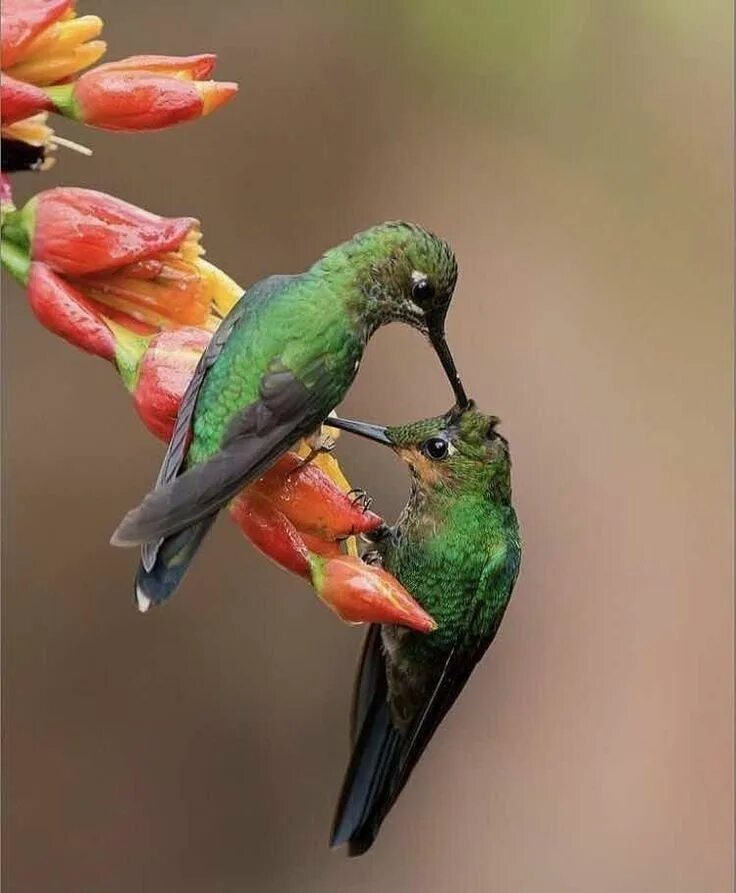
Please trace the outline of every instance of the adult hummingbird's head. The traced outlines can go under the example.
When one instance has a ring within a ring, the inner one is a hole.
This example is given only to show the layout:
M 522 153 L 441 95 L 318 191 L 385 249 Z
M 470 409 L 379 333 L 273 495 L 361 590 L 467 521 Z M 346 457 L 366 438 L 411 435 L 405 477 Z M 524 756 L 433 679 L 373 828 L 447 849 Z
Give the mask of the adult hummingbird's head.
M 415 484 L 421 490 L 456 494 L 472 492 L 486 493 L 493 501 L 511 503 L 510 460 L 508 441 L 496 431 L 500 419 L 477 411 L 471 400 L 463 411 L 454 408 L 444 415 L 400 426 L 384 427 L 361 422 L 330 417 L 330 425 L 362 436 L 390 447 L 408 464 Z
M 440 360 L 455 394 L 457 407 L 464 408 L 468 401 L 445 337 L 445 319 L 457 280 L 457 265 L 453 251 L 445 241 L 417 225 L 403 222 L 390 222 L 373 227 L 327 253 L 323 259 L 322 264 L 334 263 L 350 271 L 358 288 L 359 311 L 371 330 L 391 321 L 404 321 L 428 337 Z

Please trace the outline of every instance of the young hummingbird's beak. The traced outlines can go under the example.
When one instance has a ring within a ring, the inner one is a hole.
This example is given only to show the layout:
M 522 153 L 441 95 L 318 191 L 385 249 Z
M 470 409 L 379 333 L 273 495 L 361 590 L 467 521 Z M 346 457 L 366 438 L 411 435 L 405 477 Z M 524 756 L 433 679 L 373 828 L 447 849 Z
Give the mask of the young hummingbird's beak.
M 385 427 L 348 419 L 330 416 L 326 423 L 330 426 L 364 437 L 377 443 L 393 447 L 393 443 L 387 435 Z
M 444 332 L 444 320 L 438 325 L 429 325 L 429 338 L 432 345 L 439 358 L 445 372 L 454 392 L 458 409 L 465 409 L 469 402 L 455 365 L 451 352 L 447 344 Z

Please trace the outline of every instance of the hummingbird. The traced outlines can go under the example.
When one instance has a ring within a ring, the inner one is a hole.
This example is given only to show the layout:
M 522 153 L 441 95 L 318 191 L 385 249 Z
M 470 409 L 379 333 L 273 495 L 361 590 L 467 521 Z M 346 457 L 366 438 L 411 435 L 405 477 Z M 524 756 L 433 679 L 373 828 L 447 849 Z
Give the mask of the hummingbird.
M 454 408 L 446 415 L 402 426 L 386 428 L 345 419 L 332 419 L 330 424 L 388 446 L 410 467 L 412 493 L 395 526 L 378 531 L 375 553 L 364 558 L 380 562 L 438 622 L 436 631 L 422 635 L 394 625 L 372 625 L 366 636 L 354 690 L 351 723 L 352 752 L 338 804 L 331 837 L 332 847 L 347 843 L 349 856 L 358 856 L 368 850 L 432 736 L 496 635 L 511 595 L 520 566 L 521 544 L 517 519 L 512 503 L 508 441 L 497 432 L 498 418 L 477 411 L 472 402 L 464 409 Z
M 141 611 L 167 599 L 177 587 L 217 514 L 241 489 L 262 475 L 278 458 L 302 438 L 313 434 L 345 395 L 357 373 L 367 341 L 379 327 L 394 321 L 404 321 L 428 337 L 452 386 L 458 407 L 468 402 L 445 337 L 444 323 L 457 278 L 457 263 L 448 243 L 416 224 L 391 221 L 368 229 L 325 253 L 312 267 L 302 274 L 271 276 L 251 286 L 221 323 L 201 359 L 181 403 L 177 421 L 154 489 L 122 520 L 110 542 L 116 546 L 142 546 L 135 594 Z

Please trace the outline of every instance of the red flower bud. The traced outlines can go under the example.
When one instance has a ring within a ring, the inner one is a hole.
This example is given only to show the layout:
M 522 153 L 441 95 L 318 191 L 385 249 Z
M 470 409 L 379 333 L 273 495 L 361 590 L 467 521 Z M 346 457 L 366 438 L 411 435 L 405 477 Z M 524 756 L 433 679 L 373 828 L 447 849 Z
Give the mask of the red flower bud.
M 73 4 L 74 0 L 4 0 L 0 12 L 0 50 L 3 68 L 9 68 L 22 58 L 26 46 L 42 31 L 62 16 Z
M 51 109 L 53 106 L 48 96 L 42 89 L 15 79 L 3 73 L 0 77 L 0 117 L 3 125 L 8 125 L 34 115 L 42 111 Z
M 237 91 L 237 84 L 202 80 L 213 68 L 216 56 L 205 54 L 191 57 L 140 56 L 102 65 L 84 74 L 73 84 L 66 87 L 51 87 L 48 91 L 58 111 L 94 126 L 112 130 L 133 131 L 156 130 L 208 114 L 233 97 Z
M 210 340 L 210 333 L 201 329 L 187 327 L 181 329 L 162 332 L 153 337 L 140 363 L 133 396 L 136 409 L 147 428 L 157 437 L 166 442 L 170 439 L 177 416 L 181 400 L 188 386 L 200 357 Z
M 310 561 L 313 584 L 320 598 L 344 621 L 399 624 L 424 633 L 433 631 L 437 626 L 435 622 L 397 581 L 383 569 L 367 565 L 357 557 L 347 556 L 327 559 L 311 556 Z
M 302 459 L 294 453 L 287 453 L 258 481 L 251 486 L 251 490 L 264 496 L 292 522 L 300 532 L 305 532 L 325 540 L 336 540 L 377 529 L 383 523 L 379 516 L 356 505 L 350 497 L 341 491 L 323 471 L 312 463 L 304 465 Z
M 45 264 L 36 262 L 31 264 L 28 281 L 28 299 L 34 314 L 43 326 L 83 350 L 112 361 L 115 356 L 115 338 L 96 308 L 79 292 L 59 277 Z

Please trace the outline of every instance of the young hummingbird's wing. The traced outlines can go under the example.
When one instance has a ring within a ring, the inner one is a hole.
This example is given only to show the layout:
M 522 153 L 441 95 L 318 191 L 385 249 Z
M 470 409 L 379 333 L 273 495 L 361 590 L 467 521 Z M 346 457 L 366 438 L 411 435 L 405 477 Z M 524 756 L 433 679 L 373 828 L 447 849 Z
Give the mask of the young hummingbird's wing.
M 404 728 L 397 727 L 392 716 L 387 686 L 386 661 L 380 640 L 373 627 L 368 634 L 356 689 L 353 751 L 338 803 L 331 836 L 332 847 L 348 843 L 350 856 L 361 855 L 370 848 L 384 819 L 393 805 L 437 727 L 456 699 L 480 656 L 461 655 L 457 651 L 449 654 L 416 719 Z
M 352 720 L 352 754 L 340 796 L 332 829 L 331 846 L 349 843 L 349 855 L 356 856 L 366 852 L 374 842 L 383 821 L 398 797 L 437 728 L 460 694 L 478 662 L 492 642 L 503 615 L 501 608 L 486 636 L 472 645 L 459 643 L 435 664 L 414 669 L 415 673 L 424 675 L 423 683 L 419 685 L 420 698 L 413 706 L 413 716 L 407 723 L 398 726 L 391 709 L 392 692 L 389 688 L 389 674 L 395 681 L 397 666 L 391 666 L 376 627 L 371 627 L 366 640 L 354 693 Z M 484 587 L 489 579 L 503 575 L 503 586 L 513 587 L 518 566 L 506 567 L 504 562 L 492 561 L 486 567 L 478 588 Z M 473 628 L 473 619 L 470 615 L 465 623 L 468 629 Z M 480 602 L 471 603 L 471 611 L 477 610 Z M 409 689 L 417 688 L 417 675 Z M 400 672 L 411 672 L 404 665 Z

